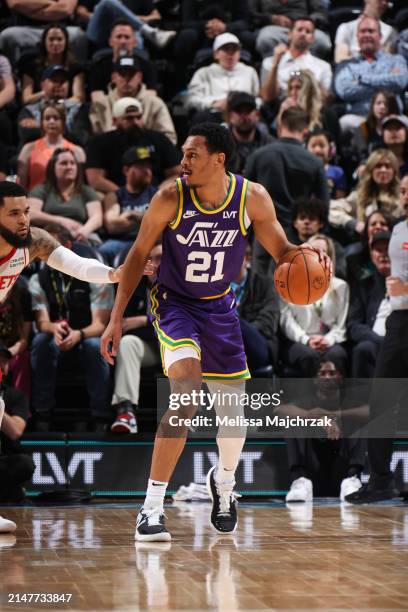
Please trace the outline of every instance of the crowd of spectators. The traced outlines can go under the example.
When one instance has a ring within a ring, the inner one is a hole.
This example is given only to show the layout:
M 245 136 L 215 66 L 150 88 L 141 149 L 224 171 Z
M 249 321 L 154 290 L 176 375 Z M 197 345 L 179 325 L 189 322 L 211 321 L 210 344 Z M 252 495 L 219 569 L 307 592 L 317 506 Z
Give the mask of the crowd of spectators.
M 274 200 L 278 217 L 290 239 L 297 244 L 310 241 L 329 252 L 336 270 L 329 290 L 321 302 L 305 307 L 280 303 L 273 286 L 274 262 L 256 241 L 252 243 L 234 287 L 249 366 L 254 376 L 273 373 L 310 378 L 319 370 L 322 356 L 350 376 L 372 377 L 389 310 L 384 279 L 391 274 L 387 249 L 392 228 L 408 211 L 408 53 L 408 15 L 403 2 L 327 0 L 223 0 L 203 2 L 199 0 L 6 0 L 0 10 L 0 178 L 12 175 L 28 190 L 33 225 L 47 227 L 66 245 L 81 254 L 99 257 L 111 265 L 122 262 L 138 231 L 143 215 L 161 182 L 180 175 L 181 146 L 191 124 L 208 120 L 225 124 L 237 145 L 228 169 L 264 185 Z M 148 279 L 138 288 L 127 312 L 115 373 L 99 358 L 99 339 L 107 323 L 114 296 L 112 289 L 83 283 L 44 268 L 30 269 L 0 306 L 0 338 L 8 352 L 7 374 L 11 384 L 29 397 L 35 427 L 48 428 L 54 406 L 58 364 L 67 353 L 76 352 L 83 365 L 94 429 L 137 433 L 141 367 L 160 368 L 160 356 L 146 316 Z M 162 248 L 157 244 L 151 257 L 159 263 Z M 348 6 L 361 11 L 357 18 L 343 9 Z

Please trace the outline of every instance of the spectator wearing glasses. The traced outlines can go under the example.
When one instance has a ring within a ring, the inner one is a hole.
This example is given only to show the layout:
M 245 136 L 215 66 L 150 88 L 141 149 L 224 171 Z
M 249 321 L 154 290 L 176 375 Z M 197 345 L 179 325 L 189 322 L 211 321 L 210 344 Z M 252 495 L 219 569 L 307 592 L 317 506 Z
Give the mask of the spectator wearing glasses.
M 85 101 L 85 75 L 82 66 L 75 59 L 70 48 L 68 30 L 62 24 L 54 23 L 48 25 L 43 31 L 38 50 L 31 50 L 23 54 L 19 62 L 18 70 L 22 83 L 22 104 L 31 104 L 40 101 L 44 96 L 44 92 L 41 88 L 40 83 L 42 73 L 48 67 L 56 65 L 63 66 L 68 72 L 71 85 L 69 95 L 75 100 L 81 102 Z
M 115 191 L 125 184 L 125 178 L 122 172 L 122 155 L 131 147 L 140 147 L 147 148 L 152 154 L 153 183 L 157 184 L 167 178 L 180 175 L 180 154 L 177 148 L 162 133 L 143 128 L 141 103 L 136 99 L 126 97 L 118 100 L 114 103 L 112 111 L 113 119 L 116 129 L 93 137 L 89 142 L 86 149 L 86 172 L 88 183 L 96 190 L 103 193 Z
M 18 159 L 18 175 L 22 186 L 29 190 L 33 189 L 37 185 L 45 181 L 46 171 L 48 163 L 56 149 L 65 148 L 73 151 L 78 162 L 84 165 L 85 159 L 85 154 L 83 149 L 79 146 L 72 143 L 63 136 L 65 127 L 66 115 L 64 107 L 53 102 L 44 105 L 41 111 L 41 124 L 42 138 L 25 144 L 20 153 Z
M 113 129 L 112 109 L 115 102 L 121 98 L 128 97 L 137 99 L 141 105 L 143 122 L 145 127 L 163 133 L 174 144 L 178 142 L 172 118 L 164 101 L 152 91 L 148 90 L 143 82 L 143 74 L 139 60 L 131 56 L 123 56 L 113 66 L 111 81 L 107 95 L 103 94 L 92 104 L 90 116 L 94 133 L 106 132 Z
M 89 120 L 87 106 L 75 100 L 69 99 L 70 80 L 69 74 L 65 67 L 60 65 L 54 65 L 48 67 L 42 72 L 40 85 L 42 93 L 41 100 L 32 104 L 26 105 L 19 114 L 18 119 L 18 127 L 21 144 L 37 139 L 41 137 L 41 111 L 48 104 L 52 102 L 64 107 L 66 117 L 64 134 L 69 141 L 82 145 L 87 141 L 91 128 Z

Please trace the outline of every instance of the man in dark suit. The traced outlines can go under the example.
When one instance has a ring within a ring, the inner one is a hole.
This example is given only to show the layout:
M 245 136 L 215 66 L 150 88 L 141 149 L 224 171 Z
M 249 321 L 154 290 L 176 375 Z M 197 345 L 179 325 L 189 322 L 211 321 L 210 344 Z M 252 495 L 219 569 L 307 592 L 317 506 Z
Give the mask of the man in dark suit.
M 377 355 L 385 334 L 385 322 L 391 311 L 388 297 L 386 295 L 385 278 L 390 275 L 390 261 L 388 253 L 388 247 L 390 239 L 390 232 L 378 232 L 373 235 L 370 246 L 370 256 L 375 269 L 374 274 L 355 285 L 352 291 L 348 319 L 348 335 L 354 345 L 352 349 L 352 377 L 357 378 L 372 378 L 374 374 Z

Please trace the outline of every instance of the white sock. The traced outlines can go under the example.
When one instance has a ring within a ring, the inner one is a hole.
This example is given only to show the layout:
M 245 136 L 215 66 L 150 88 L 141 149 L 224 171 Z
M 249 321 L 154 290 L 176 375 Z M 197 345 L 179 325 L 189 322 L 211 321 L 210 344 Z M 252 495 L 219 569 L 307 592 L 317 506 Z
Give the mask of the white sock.
M 159 508 L 163 509 L 164 500 L 167 486 L 168 486 L 168 482 L 163 482 L 155 480 L 149 479 L 146 497 L 143 506 L 144 509 L 152 509 Z
M 235 483 L 235 472 L 239 462 L 242 449 L 245 442 L 245 438 L 230 438 L 217 436 L 217 441 L 219 452 L 219 461 L 217 470 L 215 476 L 216 483 Z

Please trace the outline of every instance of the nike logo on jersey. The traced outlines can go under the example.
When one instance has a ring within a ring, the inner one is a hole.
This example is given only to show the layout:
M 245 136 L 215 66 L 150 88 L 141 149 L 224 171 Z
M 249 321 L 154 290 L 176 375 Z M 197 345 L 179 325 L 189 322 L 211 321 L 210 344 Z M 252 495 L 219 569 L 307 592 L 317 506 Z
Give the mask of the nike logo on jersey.
M 235 229 L 227 230 L 217 230 L 218 223 L 206 222 L 196 222 L 187 237 L 180 234 L 176 234 L 176 238 L 179 243 L 186 246 L 197 246 L 209 248 L 232 247 L 235 240 L 240 231 Z
M 186 219 L 191 218 L 199 214 L 197 211 L 189 210 L 183 214 L 183 218 Z

